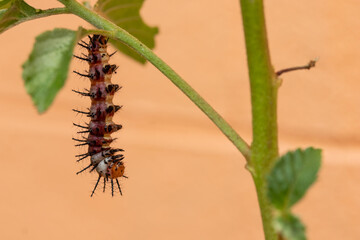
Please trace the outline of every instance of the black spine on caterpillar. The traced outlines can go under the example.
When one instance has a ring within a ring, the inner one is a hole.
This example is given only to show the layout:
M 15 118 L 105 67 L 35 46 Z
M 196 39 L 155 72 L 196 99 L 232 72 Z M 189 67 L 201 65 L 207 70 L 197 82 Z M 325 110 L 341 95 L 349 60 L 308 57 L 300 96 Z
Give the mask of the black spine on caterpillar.
M 125 167 L 122 161 L 124 158 L 123 154 L 118 154 L 124 149 L 114 149 L 109 146 L 113 140 L 111 134 L 121 129 L 122 125 L 115 124 L 112 120 L 113 115 L 122 107 L 113 104 L 112 100 L 116 92 L 122 88 L 119 85 L 111 83 L 112 74 L 116 71 L 117 66 L 108 64 L 109 59 L 113 54 L 109 55 L 107 52 L 107 46 L 108 38 L 101 35 L 93 35 L 90 39 L 89 43 L 82 41 L 78 44 L 88 50 L 88 55 L 81 56 L 74 56 L 89 63 L 89 70 L 87 74 L 84 74 L 74 71 L 78 75 L 89 78 L 91 83 L 90 89 L 86 89 L 82 92 L 73 90 L 74 92 L 84 96 L 90 97 L 91 101 L 91 105 L 88 111 L 81 111 L 74 109 L 73 110 L 78 113 L 84 114 L 90 118 L 90 122 L 84 126 L 74 123 L 74 125 L 80 128 L 79 134 L 88 134 L 86 138 L 80 139 L 72 138 L 79 143 L 74 146 L 88 145 L 88 150 L 85 154 L 76 155 L 80 161 L 90 156 L 90 162 L 88 166 L 77 173 L 78 174 L 90 168 L 90 172 L 95 170 L 99 175 L 95 186 L 91 194 L 92 197 L 96 189 L 101 178 L 104 178 L 104 192 L 107 180 L 111 181 L 112 196 L 114 194 L 113 181 L 116 181 L 120 194 L 122 195 L 121 187 L 117 178 L 124 177 L 124 171 Z

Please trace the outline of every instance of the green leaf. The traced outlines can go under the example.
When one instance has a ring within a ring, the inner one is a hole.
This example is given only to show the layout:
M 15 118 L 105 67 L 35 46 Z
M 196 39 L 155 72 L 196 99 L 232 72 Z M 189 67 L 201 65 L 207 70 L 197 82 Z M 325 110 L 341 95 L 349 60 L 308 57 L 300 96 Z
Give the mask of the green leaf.
M 23 1 L 21 0 L 13 0 L 11 6 L 4 12 L 0 12 L 0 33 L 1 33 L 10 28 L 16 25 L 37 14 L 37 13 L 36 9 L 32 7 Z M 3 5 L 8 7 L 8 4 Z
M 10 7 L 13 1 L 14 0 L 1 0 L 0 3 L 0 9 L 6 9 Z
M 144 23 L 140 15 L 140 10 L 143 4 L 143 0 L 99 0 L 95 6 L 95 10 L 108 19 L 127 31 L 138 39 L 151 49 L 155 48 L 155 42 L 154 38 L 158 31 L 158 27 L 150 27 Z M 145 59 L 132 49 L 120 42 L 119 41 L 111 40 L 111 43 L 118 49 L 135 60 L 141 63 L 145 63 L 147 61 Z
M 68 29 L 55 29 L 52 31 L 48 31 L 43 33 L 37 37 L 32 51 L 27 61 L 23 65 L 23 77 L 26 89 L 40 113 L 44 112 L 50 105 L 53 101 L 58 91 L 62 88 L 67 77 L 69 66 L 72 56 L 73 51 L 77 38 L 76 32 Z
M 271 202 L 277 209 L 285 211 L 302 198 L 312 183 L 316 180 L 318 171 L 321 164 L 321 150 L 310 147 L 304 150 L 298 149 L 296 151 L 287 153 L 276 162 L 267 179 L 268 195 Z
M 300 220 L 300 219 L 295 216 L 291 214 L 287 214 L 284 216 L 278 216 L 278 217 L 274 219 L 274 227 L 277 233 L 283 237 L 278 239 L 295 240 L 306 240 L 305 231 L 305 227 Z
M 0 20 L 4 14 L 7 10 L 8 9 L 0 9 Z

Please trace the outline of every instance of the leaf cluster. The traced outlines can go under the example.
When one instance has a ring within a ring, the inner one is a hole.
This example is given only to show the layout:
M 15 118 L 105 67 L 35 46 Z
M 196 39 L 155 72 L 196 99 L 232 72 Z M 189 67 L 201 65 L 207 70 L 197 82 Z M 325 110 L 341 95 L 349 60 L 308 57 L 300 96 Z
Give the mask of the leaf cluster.
M 23 65 L 23 77 L 26 88 L 39 112 L 41 113 L 47 110 L 52 103 L 59 90 L 63 87 L 68 75 L 68 71 L 71 60 L 73 51 L 77 41 L 83 37 L 84 29 L 81 28 L 77 31 L 66 29 L 56 29 L 42 33 L 37 37 L 32 51 L 28 59 Z M 135 36 L 151 49 L 155 47 L 155 36 L 158 32 L 157 27 L 149 27 L 142 19 L 140 15 L 140 9 L 143 4 L 144 0 L 123 0 L 119 2 L 118 0 L 99 0 L 93 9 L 94 11 L 113 22 Z M 0 33 L 23 22 L 56 14 L 69 13 L 66 8 L 60 9 L 46 9 L 48 10 L 36 9 L 29 5 L 23 0 L 4 0 L 0 2 Z M 140 63 L 145 63 L 146 60 L 128 46 L 118 41 L 111 41 L 116 48 L 131 58 Z M 91 7 L 87 2 L 86 7 Z

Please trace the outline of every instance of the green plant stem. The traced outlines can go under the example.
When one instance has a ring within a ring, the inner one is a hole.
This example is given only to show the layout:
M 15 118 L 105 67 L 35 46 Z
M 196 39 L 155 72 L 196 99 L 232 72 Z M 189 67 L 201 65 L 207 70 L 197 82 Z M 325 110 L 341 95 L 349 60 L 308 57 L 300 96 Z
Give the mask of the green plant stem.
M 107 30 L 101 33 L 115 39 L 119 40 L 132 48 L 140 54 L 150 62 L 157 68 L 181 90 L 185 95 L 189 97 L 191 101 L 197 105 L 215 124 L 237 148 L 244 156 L 247 160 L 250 159 L 250 149 L 248 145 L 226 121 L 184 80 L 160 58 L 141 42 L 126 31 L 92 11 L 77 2 L 73 0 L 58 0 L 61 2 L 74 14 L 82 18 L 97 27 L 97 28 Z
M 278 156 L 277 121 L 277 94 L 278 82 L 270 60 L 270 55 L 268 47 L 264 13 L 262 0 L 240 0 L 246 46 L 251 92 L 252 113 L 253 135 L 253 141 L 251 145 L 251 151 L 252 153 L 249 165 L 252 173 L 256 188 L 263 222 L 263 226 L 266 240 L 276 240 L 277 238 L 272 223 L 273 218 L 271 205 L 266 196 L 266 177 L 271 166 Z
M 36 14 L 21 18 L 20 20 L 15 22 L 11 25 L 0 32 L 1 33 L 11 28 L 24 22 L 50 16 L 55 15 L 65 14 L 69 14 L 71 12 L 66 8 L 51 8 L 53 9 L 48 9 L 44 10 L 38 9 L 37 10 Z
M 53 15 L 65 14 L 69 14 L 71 12 L 66 8 L 50 8 L 52 9 L 39 10 L 37 17 L 39 18 L 44 17 L 50 16 Z

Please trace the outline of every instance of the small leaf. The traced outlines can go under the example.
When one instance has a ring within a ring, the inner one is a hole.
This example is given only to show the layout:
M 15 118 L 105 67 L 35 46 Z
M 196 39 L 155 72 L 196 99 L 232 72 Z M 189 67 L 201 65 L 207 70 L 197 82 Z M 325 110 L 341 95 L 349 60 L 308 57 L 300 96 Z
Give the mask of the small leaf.
M 304 150 L 298 149 L 296 151 L 287 153 L 278 160 L 267 178 L 268 196 L 271 202 L 277 209 L 285 211 L 302 198 L 312 183 L 316 180 L 318 171 L 321 164 L 321 150 L 312 148 L 311 147 Z
M 30 94 L 35 105 L 40 113 L 44 112 L 50 105 L 53 101 L 58 91 L 62 88 L 67 77 L 69 65 L 72 58 L 73 50 L 77 39 L 76 32 L 68 29 L 55 29 L 52 31 L 48 31 L 43 33 L 37 37 L 32 52 L 27 60 L 23 65 L 23 77 L 28 94 Z
M 11 5 L 13 1 L 14 0 L 4 0 L 0 1 L 0 19 L 2 18 L 4 14 Z
M 1 0 L 0 3 L 0 9 L 6 9 L 10 7 L 13 1 L 14 0 Z
M 158 32 L 158 27 L 150 27 L 144 23 L 140 15 L 140 10 L 143 4 L 144 0 L 124 0 L 120 1 L 116 0 L 99 0 L 95 6 L 95 10 L 105 17 L 127 31 L 138 39 L 151 49 L 153 49 L 155 45 L 154 37 Z M 111 40 L 111 42 L 115 47 L 135 60 L 141 63 L 145 63 L 147 61 L 145 59 L 132 49 L 120 42 L 119 41 Z
M 23 1 L 21 0 L 13 0 L 10 7 L 4 13 L 0 12 L 0 33 L 1 33 L 10 28 L 16 25 L 37 14 L 37 13 L 36 9 L 32 7 Z M 8 4 L 3 5 L 8 7 Z
M 8 9 L 0 9 L 0 19 L 1 19 L 3 15 L 4 15 L 7 10 Z
M 280 235 L 283 237 L 278 239 L 295 240 L 306 240 L 305 231 L 305 227 L 300 220 L 300 219 L 295 216 L 291 214 L 287 214 L 284 216 L 280 216 L 276 217 L 273 224 L 274 224 L 275 231 Z

